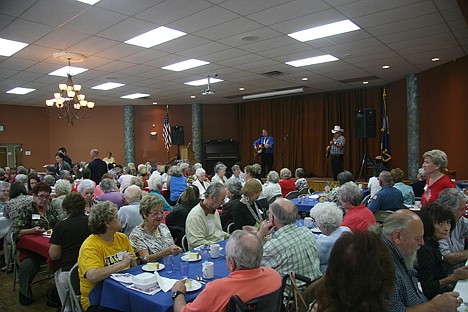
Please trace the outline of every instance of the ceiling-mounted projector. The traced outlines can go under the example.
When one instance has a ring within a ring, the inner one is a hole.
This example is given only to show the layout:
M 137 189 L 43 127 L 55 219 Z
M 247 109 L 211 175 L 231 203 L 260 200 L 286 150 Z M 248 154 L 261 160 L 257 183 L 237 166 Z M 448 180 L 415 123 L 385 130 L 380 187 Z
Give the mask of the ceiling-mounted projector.
M 207 88 L 201 91 L 201 95 L 206 96 L 208 96 L 213 94 L 217 91 L 215 90 L 210 88 L 210 75 L 208 75 L 207 84 Z M 214 76 L 215 77 L 216 77 L 219 75 L 215 73 Z

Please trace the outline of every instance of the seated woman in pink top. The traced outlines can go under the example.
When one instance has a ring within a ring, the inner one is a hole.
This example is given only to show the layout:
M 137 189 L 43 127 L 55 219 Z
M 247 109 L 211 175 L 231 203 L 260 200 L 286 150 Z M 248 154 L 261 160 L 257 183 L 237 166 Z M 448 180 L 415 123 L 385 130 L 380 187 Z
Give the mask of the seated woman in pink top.
M 344 217 L 343 221 L 341 225 L 346 226 L 354 232 L 357 231 L 364 231 L 377 222 L 372 211 L 367 208 L 364 204 L 361 204 L 362 197 L 362 193 L 358 186 L 353 182 L 348 182 L 339 187 L 338 192 L 338 198 L 342 206 L 346 213 Z

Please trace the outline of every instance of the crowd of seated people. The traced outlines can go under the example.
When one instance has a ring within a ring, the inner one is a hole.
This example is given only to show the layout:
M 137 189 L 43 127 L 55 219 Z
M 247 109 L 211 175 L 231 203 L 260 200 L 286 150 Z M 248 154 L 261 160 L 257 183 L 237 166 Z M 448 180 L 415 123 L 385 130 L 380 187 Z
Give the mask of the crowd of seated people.
M 93 166 L 69 164 L 70 170 L 63 169 L 68 163 L 65 157 L 56 156 L 60 170 L 55 166 L 48 168 L 48 175 L 41 176 L 24 168 L 0 169 L 0 206 L 4 215 L 12 221 L 13 242 L 5 240 L 6 249 L 25 235 L 35 235 L 55 226 L 50 253 L 51 259 L 62 259 L 62 266 L 55 277 L 61 301 L 65 305 L 66 275 L 74 263 L 79 262 L 83 308 L 94 311 L 87 298 L 94 285 L 111 274 L 133 265 L 137 256 L 141 264 L 181 253 L 182 237 L 186 235 L 188 247 L 192 248 L 229 238 L 228 225 L 232 223 L 229 232 L 261 244 L 259 263 L 248 270 L 274 269 L 282 277 L 293 271 L 316 281 L 323 275 L 318 293 L 324 294 L 313 303 L 313 311 L 327 311 L 339 304 L 345 310 L 343 303 L 358 306 L 352 302 L 367 303 L 380 311 L 393 311 L 420 305 L 434 311 L 450 311 L 449 307 L 459 304 L 456 293 L 451 292 L 456 281 L 468 278 L 463 264 L 468 258 L 468 252 L 464 248 L 464 241 L 468 236 L 468 221 L 462 216 L 466 206 L 466 197 L 445 174 L 448 157 L 440 150 L 426 151 L 420 177 L 426 176 L 420 216 L 408 210 L 415 202 L 413 188 L 403 182 L 404 172 L 399 168 L 379 173 L 377 179 L 380 189 L 366 207 L 362 202 L 363 194 L 349 171 L 338 174 L 339 186 L 327 194 L 329 202 L 317 204 L 309 211 L 322 235 L 315 235 L 305 227 L 296 225 L 298 210 L 294 202 L 284 198 L 288 193 L 307 187 L 304 170 L 297 167 L 294 179 L 289 168 L 269 172 L 265 184 L 259 179 L 261 167 L 257 164 L 246 166 L 243 173 L 239 164 L 231 166 L 232 174 L 223 163 L 217 163 L 211 181 L 201 163 L 191 167 L 183 162 L 171 166 L 159 165 L 155 168 L 148 164 L 106 165 L 107 171 L 97 178 L 95 168 L 101 169 L 98 150 L 92 149 L 91 155 Z M 347 274 L 366 274 L 366 282 L 374 283 L 380 267 L 374 264 L 379 261 L 394 269 L 385 271 L 385 278 L 368 293 L 356 293 L 351 300 L 336 281 L 347 280 Z M 28 257 L 19 262 L 19 302 L 25 305 L 31 304 L 33 299 L 29 286 L 44 258 Z M 386 250 L 367 262 L 355 260 L 357 249 L 370 254 L 370 249 Z M 374 213 L 382 210 L 395 211 L 378 227 Z M 423 293 L 411 292 L 413 270 L 421 282 Z M 234 265 L 239 259 L 231 252 L 232 272 L 246 269 Z M 354 253 L 343 253 L 348 246 L 355 246 Z M 340 263 L 351 263 L 355 269 L 350 270 Z M 339 290 L 338 301 L 328 301 Z M 368 232 L 381 229 L 382 237 Z M 260 204 L 262 198 L 270 202 L 266 207 Z M 247 233 L 254 233 L 256 238 L 249 237 Z M 185 291 L 178 283 L 176 288 Z M 180 308 L 189 310 L 190 305 Z M 300 283 L 303 290 L 307 285 Z

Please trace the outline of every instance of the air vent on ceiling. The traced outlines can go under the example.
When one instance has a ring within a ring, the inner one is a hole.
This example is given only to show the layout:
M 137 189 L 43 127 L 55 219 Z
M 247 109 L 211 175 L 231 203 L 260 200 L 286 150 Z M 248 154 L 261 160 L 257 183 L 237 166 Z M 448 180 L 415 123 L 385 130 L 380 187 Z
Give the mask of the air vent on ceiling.
M 263 73 L 262 75 L 269 77 L 275 77 L 279 76 L 284 75 L 284 73 L 279 71 L 271 71 L 269 72 Z

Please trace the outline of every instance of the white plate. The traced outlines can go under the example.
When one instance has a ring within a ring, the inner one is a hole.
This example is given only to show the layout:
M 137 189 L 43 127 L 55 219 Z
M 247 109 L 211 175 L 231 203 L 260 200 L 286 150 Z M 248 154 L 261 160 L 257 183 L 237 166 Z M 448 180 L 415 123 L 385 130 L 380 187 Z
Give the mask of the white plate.
M 188 289 L 187 284 L 185 284 L 187 288 L 186 289 L 187 292 L 193 292 L 199 290 L 202 286 L 202 284 L 197 281 L 196 281 L 192 279 L 191 280 L 191 287 L 189 288 Z
M 185 255 L 180 258 L 184 261 L 194 262 L 199 261 L 201 260 L 201 257 L 200 257 L 197 259 L 190 259 L 188 255 Z
M 415 207 L 413 207 L 408 209 L 411 211 L 419 211 L 422 209 Z
M 53 234 L 48 234 L 45 232 L 41 234 L 45 237 L 51 238 L 51 235 Z
M 310 230 L 314 233 L 322 233 L 322 231 L 317 227 L 313 228 Z
M 201 246 L 197 247 L 193 249 L 199 251 L 201 250 Z M 223 247 L 220 247 L 220 251 L 223 250 Z M 209 247 L 208 248 L 209 250 Z
M 150 272 L 154 272 L 155 270 L 151 270 L 149 269 L 147 264 L 143 266 L 142 269 L 144 271 Z M 159 263 L 159 267 L 156 271 L 159 271 L 164 269 L 165 267 L 165 265 L 161 263 Z

